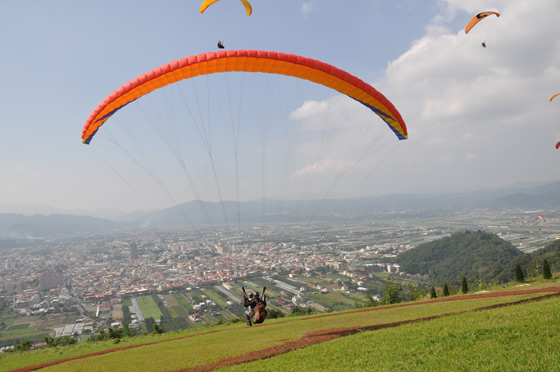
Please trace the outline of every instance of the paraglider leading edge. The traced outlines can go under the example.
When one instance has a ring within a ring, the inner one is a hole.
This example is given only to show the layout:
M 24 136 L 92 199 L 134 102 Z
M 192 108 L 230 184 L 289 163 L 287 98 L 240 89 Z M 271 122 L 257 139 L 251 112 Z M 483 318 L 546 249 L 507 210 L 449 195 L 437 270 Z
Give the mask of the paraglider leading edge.
M 398 111 L 386 97 L 370 85 L 347 72 L 326 63 L 297 55 L 268 51 L 244 50 L 221 50 L 216 52 L 205 53 L 174 61 L 154 69 L 134 79 L 120 87 L 104 99 L 94 110 L 87 119 L 82 130 L 82 142 L 88 144 L 99 129 L 113 114 L 135 100 L 153 91 L 173 83 L 198 76 L 235 71 L 256 72 L 285 75 L 307 80 L 333 89 L 352 98 L 367 107 L 384 120 L 397 137 L 402 140 L 408 137 L 406 126 L 403 119 Z

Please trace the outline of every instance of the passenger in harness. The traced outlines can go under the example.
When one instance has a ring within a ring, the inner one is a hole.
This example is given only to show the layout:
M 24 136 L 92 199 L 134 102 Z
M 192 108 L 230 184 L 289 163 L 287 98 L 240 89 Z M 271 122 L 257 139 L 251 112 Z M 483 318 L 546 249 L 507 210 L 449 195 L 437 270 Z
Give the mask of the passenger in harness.
M 266 296 L 264 293 L 267 287 L 263 287 L 262 297 L 257 291 L 255 294 L 251 293 L 248 298 L 244 287 L 242 287 L 243 292 L 244 306 L 246 309 L 245 313 L 247 321 L 247 325 L 251 326 L 254 324 L 258 324 L 263 323 L 265 319 L 267 314 L 266 307 Z

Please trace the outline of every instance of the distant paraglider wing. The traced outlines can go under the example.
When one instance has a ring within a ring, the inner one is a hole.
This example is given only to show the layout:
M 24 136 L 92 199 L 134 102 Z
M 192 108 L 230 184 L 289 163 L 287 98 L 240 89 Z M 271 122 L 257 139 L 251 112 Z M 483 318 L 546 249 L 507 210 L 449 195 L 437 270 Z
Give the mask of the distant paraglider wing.
M 200 7 L 200 13 L 204 13 L 205 10 L 211 5 L 220 0 L 204 0 Z
M 373 87 L 347 72 L 325 63 L 312 59 L 291 54 L 266 51 L 245 50 L 231 51 L 211 52 L 185 58 L 166 64 L 134 79 L 116 90 L 103 100 L 94 110 L 88 118 L 82 130 L 82 142 L 89 144 L 95 134 L 108 118 L 131 102 L 155 90 L 176 82 L 202 75 L 235 71 L 256 72 L 285 75 L 307 80 L 333 89 L 354 99 L 369 108 L 388 124 L 400 140 L 407 138 L 407 128 L 400 114 L 390 101 Z
M 560 93 L 556 93 L 558 94 L 554 94 L 550 99 L 550 102 L 552 102 L 552 100 L 556 97 L 560 95 Z
M 536 219 L 534 220 L 537 220 L 537 222 L 540 221 L 545 222 L 546 220 L 544 216 L 538 216 L 534 218 Z
M 560 147 L 560 142 L 557 142 L 556 147 L 555 145 L 556 149 L 559 149 Z
M 479 22 L 483 19 L 491 15 L 496 15 L 498 18 L 500 15 L 500 13 L 492 11 L 485 11 L 487 12 L 483 12 L 476 15 L 470 20 L 465 28 L 465 32 L 466 34 Z
M 220 0 L 205 0 L 201 5 L 200 9 L 200 13 L 204 13 L 205 10 L 211 5 Z M 250 3 L 246 0 L 241 0 L 246 10 L 248 16 L 250 16 L 252 13 L 252 7 Z
M 246 0 L 241 0 L 246 10 L 248 16 L 250 16 L 252 13 L 252 7 L 250 3 Z

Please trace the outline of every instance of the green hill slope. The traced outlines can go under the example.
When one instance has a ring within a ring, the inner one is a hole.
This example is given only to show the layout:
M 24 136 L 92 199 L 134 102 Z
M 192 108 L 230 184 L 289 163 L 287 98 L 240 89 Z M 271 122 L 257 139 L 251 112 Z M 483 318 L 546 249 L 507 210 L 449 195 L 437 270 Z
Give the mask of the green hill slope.
M 558 316 L 552 307 L 560 305 L 559 297 L 542 300 L 543 295 L 559 296 L 560 286 L 547 284 L 505 289 L 500 292 L 442 298 L 435 301 L 425 301 L 307 317 L 270 320 L 259 326 L 249 327 L 239 324 L 127 339 L 117 345 L 106 343 L 83 344 L 61 348 L 49 348 L 23 353 L 11 353 L 0 356 L 0 370 L 33 370 L 40 366 L 42 371 L 140 371 L 208 370 L 226 363 L 234 364 L 284 352 L 288 354 L 240 366 L 237 370 L 249 370 L 255 367 L 259 370 L 355 370 L 354 366 L 367 364 L 371 362 L 381 363 L 383 355 L 376 351 L 393 347 L 392 354 L 387 354 L 384 364 L 387 370 L 398 369 L 406 355 L 417 363 L 425 359 L 423 348 L 429 346 L 428 352 L 437 355 L 439 351 L 466 344 L 483 349 L 499 348 L 504 339 L 497 338 L 498 331 L 509 330 L 512 335 L 517 327 L 521 327 L 518 337 L 529 327 L 534 327 L 533 337 L 540 337 L 541 332 L 559 332 L 560 322 L 553 326 L 550 317 Z M 488 307 L 503 304 L 510 304 L 531 299 L 542 299 L 537 304 L 523 303 L 492 310 Z M 494 329 L 496 322 L 483 319 L 512 319 L 502 330 Z M 552 361 L 541 356 L 538 363 L 552 366 Z M 526 347 L 533 347 L 533 354 L 540 354 L 532 339 Z M 444 354 L 439 354 L 434 363 L 446 358 Z M 449 336 L 441 333 L 442 328 L 448 327 Z M 503 352 L 517 354 L 516 349 L 510 349 Z M 342 350 L 348 350 L 347 357 L 341 357 Z M 303 349 L 316 342 L 324 343 Z M 53 362 L 51 366 L 37 364 Z M 301 360 L 298 355 L 309 355 Z M 331 358 L 338 353 L 340 359 Z M 519 351 L 524 346 L 520 340 Z M 519 316 L 520 311 L 529 315 Z M 469 337 L 468 324 L 472 329 Z M 529 318 L 534 320 L 525 324 Z M 453 339 L 460 341 L 455 345 Z M 481 369 L 494 370 L 490 367 Z
M 538 276 L 542 275 L 542 266 L 545 258 L 548 262 L 553 273 L 554 272 L 560 270 L 560 240 L 556 240 L 548 244 L 543 248 L 522 256 L 518 260 L 526 275 L 531 276 Z
M 560 302 L 559 298 L 490 310 L 465 313 L 439 318 L 429 321 L 417 322 L 371 332 L 361 332 L 354 335 L 315 345 L 266 360 L 219 369 L 225 372 L 258 370 L 263 372 L 286 371 L 441 371 L 556 371 L 560 365 L 560 354 L 558 350 L 558 334 L 560 327 L 558 308 Z
M 459 284 L 464 275 L 468 282 L 480 282 L 487 283 L 512 281 L 514 277 L 515 262 L 525 254 L 508 242 L 493 234 L 480 231 L 474 232 L 467 231 L 456 233 L 450 236 L 431 242 L 422 244 L 415 248 L 399 254 L 396 260 L 401 267 L 401 271 L 413 274 L 428 275 L 431 282 L 441 284 L 445 283 L 452 284 Z

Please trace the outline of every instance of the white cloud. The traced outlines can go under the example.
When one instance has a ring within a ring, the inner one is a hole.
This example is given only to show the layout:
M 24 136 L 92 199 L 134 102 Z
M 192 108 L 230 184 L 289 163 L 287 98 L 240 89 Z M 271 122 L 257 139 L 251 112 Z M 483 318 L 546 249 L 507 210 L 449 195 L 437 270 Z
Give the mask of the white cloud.
M 298 177 L 303 177 L 301 176 L 307 177 L 312 174 L 321 173 L 323 173 L 331 169 L 332 165 L 330 161 L 328 160 L 321 160 L 323 161 L 318 161 L 303 168 L 296 171 L 294 175 Z
M 312 117 L 318 114 L 322 113 L 328 109 L 328 103 L 325 101 L 320 102 L 314 101 L 307 101 L 303 103 L 303 104 L 290 114 L 291 119 L 304 119 Z
M 303 14 L 306 20 L 308 18 L 311 13 L 315 12 L 319 11 L 318 10 L 313 2 L 303 2 L 301 5 L 300 10 Z
M 523 0 L 493 2 L 501 13 L 501 17 L 487 18 L 467 35 L 460 29 L 451 30 L 442 26 L 442 20 L 453 15 L 475 14 L 483 10 L 489 10 L 485 1 L 446 0 L 441 2 L 441 14 L 428 25 L 424 36 L 412 43 L 410 49 L 388 64 L 384 79 L 376 84 L 393 102 L 402 114 L 409 130 L 409 138 L 393 161 L 401 167 L 397 176 L 401 185 L 414 185 L 415 189 L 433 190 L 444 183 L 465 187 L 504 186 L 512 183 L 529 180 L 551 180 L 551 169 L 556 169 L 558 160 L 553 151 L 559 134 L 560 106 L 554 107 L 548 102 L 549 97 L 560 89 L 560 35 L 556 32 L 560 11 L 560 1 L 544 0 L 537 4 Z M 460 159 L 472 164 L 477 164 L 477 168 L 464 168 Z M 487 49 L 480 46 L 481 41 L 486 41 Z

